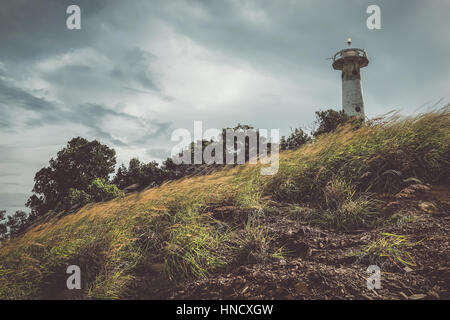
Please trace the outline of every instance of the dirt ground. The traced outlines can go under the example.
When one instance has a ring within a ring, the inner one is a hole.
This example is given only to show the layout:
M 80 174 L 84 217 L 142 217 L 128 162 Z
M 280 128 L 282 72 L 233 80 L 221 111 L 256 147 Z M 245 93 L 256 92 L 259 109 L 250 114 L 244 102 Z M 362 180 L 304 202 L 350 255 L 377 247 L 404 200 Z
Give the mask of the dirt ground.
M 448 186 L 431 188 L 426 187 L 410 188 L 401 192 L 394 196 L 380 196 L 386 204 L 386 210 L 393 212 L 402 212 L 404 216 L 377 229 L 354 231 L 350 233 L 334 232 L 321 227 L 310 225 L 309 219 L 291 215 L 292 205 L 275 203 L 264 218 L 270 234 L 274 235 L 273 247 L 283 247 L 288 253 L 283 258 L 266 261 L 251 259 L 222 273 L 212 275 L 207 278 L 164 289 L 157 293 L 157 298 L 168 299 L 450 299 L 450 259 L 449 244 L 450 224 Z M 370 244 L 382 237 L 382 233 L 406 236 L 409 242 L 415 244 L 406 249 L 414 259 L 415 265 L 406 265 L 388 257 L 379 257 L 376 262 L 354 253 L 363 251 Z M 377 264 L 381 270 L 381 289 L 368 289 L 366 283 L 368 276 L 367 269 L 370 264 Z

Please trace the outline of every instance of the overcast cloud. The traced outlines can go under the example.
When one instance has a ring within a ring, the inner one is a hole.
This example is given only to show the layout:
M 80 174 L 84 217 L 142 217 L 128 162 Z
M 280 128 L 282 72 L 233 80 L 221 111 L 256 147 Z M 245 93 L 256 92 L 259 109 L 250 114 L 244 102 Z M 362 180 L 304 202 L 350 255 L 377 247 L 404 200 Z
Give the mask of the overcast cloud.
M 440 101 L 441 106 L 449 102 L 450 74 L 450 0 L 421 1 L 363 1 L 359 0 L 343 1 L 323 0 L 281 1 L 185 1 L 11 0 L 1 0 L 0 9 L 0 207 L 11 211 L 21 207 L 31 192 L 35 172 L 45 165 L 72 137 L 79 136 L 99 140 L 116 149 L 119 164 L 135 156 L 144 161 L 163 160 L 175 143 L 169 140 L 174 128 L 192 129 L 194 120 L 203 120 L 205 128 L 221 128 L 243 123 L 266 129 L 277 128 L 284 134 L 289 134 L 291 128 L 312 125 L 315 110 L 332 107 L 339 110 L 341 99 L 340 76 L 326 59 L 344 47 L 347 38 L 352 37 L 354 46 L 367 49 L 370 65 L 362 71 L 363 87 L 367 116 L 372 117 L 398 108 L 407 114 L 420 112 Z M 368 30 L 366 26 L 366 8 L 371 3 L 381 7 L 382 30 Z M 81 7 L 81 30 L 66 30 L 66 7 L 75 3 Z

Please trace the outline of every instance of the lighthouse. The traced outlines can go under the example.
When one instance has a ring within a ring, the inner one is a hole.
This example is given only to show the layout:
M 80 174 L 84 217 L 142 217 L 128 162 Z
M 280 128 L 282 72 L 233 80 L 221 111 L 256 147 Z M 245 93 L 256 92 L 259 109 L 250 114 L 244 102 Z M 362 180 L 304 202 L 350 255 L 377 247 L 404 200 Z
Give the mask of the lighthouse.
M 342 108 L 345 113 L 350 116 L 365 117 L 361 80 L 360 69 L 368 65 L 369 61 L 365 50 L 357 48 L 351 48 L 351 39 L 349 38 L 347 42 L 348 48 L 337 52 L 333 57 L 333 69 L 342 71 L 341 75 L 342 81 Z

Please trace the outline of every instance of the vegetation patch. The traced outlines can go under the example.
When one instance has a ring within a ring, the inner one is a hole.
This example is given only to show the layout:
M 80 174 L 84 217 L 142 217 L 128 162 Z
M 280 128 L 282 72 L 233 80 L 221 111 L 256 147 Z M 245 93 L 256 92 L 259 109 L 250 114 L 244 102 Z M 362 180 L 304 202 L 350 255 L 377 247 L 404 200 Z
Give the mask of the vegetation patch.
M 367 261 L 372 264 L 385 265 L 387 260 L 391 262 L 395 265 L 412 266 L 417 266 L 413 256 L 409 251 L 409 249 L 420 244 L 424 239 L 413 243 L 407 236 L 388 233 L 382 233 L 380 238 L 367 246 L 360 252 L 355 253 L 356 256 Z

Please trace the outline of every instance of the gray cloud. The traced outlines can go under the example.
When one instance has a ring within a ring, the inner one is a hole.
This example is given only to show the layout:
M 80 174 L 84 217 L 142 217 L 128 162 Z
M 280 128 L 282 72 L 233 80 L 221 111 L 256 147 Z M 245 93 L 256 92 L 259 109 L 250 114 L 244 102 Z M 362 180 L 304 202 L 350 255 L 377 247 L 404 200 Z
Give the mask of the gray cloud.
M 7 177 L 13 177 L 20 176 L 20 174 L 18 173 L 0 173 L 0 178 Z
M 4 109 L 9 108 L 15 107 L 31 111 L 42 112 L 47 112 L 52 110 L 55 108 L 43 99 L 38 98 L 23 90 L 19 88 L 7 85 L 4 81 L 0 79 L 0 103 L 4 104 Z
M 11 214 L 18 210 L 22 210 L 27 211 L 25 204 L 28 197 L 27 194 L 19 193 L 0 193 L 0 210 L 6 210 L 8 214 Z
M 249 123 L 260 128 L 280 128 L 282 134 L 289 134 L 291 127 L 311 125 L 316 109 L 340 106 L 340 77 L 326 58 L 344 47 L 346 38 L 352 36 L 354 45 L 367 49 L 371 63 L 362 72 L 366 108 L 369 116 L 382 114 L 395 108 L 402 108 L 405 113 L 417 112 L 443 98 L 442 104 L 449 103 L 450 64 L 449 2 L 444 0 L 425 2 L 417 0 L 377 1 L 382 13 L 382 30 L 371 31 L 366 28 L 366 8 L 372 1 L 351 0 L 344 2 L 329 0 L 277 1 L 263 0 L 227 1 L 216 0 L 154 1 L 141 0 L 123 1 L 77 0 L 82 16 L 82 30 L 70 31 L 65 28 L 66 8 L 73 0 L 3 0 L 0 15 L 0 154 L 0 173 L 21 172 L 20 176 L 8 176 L 8 182 L 27 186 L 14 186 L 17 193 L 31 190 L 33 173 L 47 162 L 71 137 L 80 135 L 101 140 L 117 148 L 119 162 L 127 162 L 134 155 L 145 161 L 164 158 L 173 145 L 169 136 L 173 129 L 182 127 L 192 130 L 193 120 L 203 120 L 205 128 L 233 127 L 238 123 Z M 11 191 L 12 185 L 4 186 L 0 183 L 0 192 Z
M 31 1 L 23 0 L 4 0 L 2 3 L 2 9 L 0 13 L 0 39 L 2 39 L 2 49 L 0 53 L 0 60 L 10 60 L 18 62 L 25 60 L 33 60 L 40 57 L 46 56 L 49 52 L 54 53 L 62 53 L 74 47 L 85 46 L 93 44 L 100 34 L 97 21 L 99 14 L 105 10 L 109 3 L 114 4 L 115 0 L 110 1 L 107 3 L 103 1 L 77 0 L 76 4 L 82 8 L 83 20 L 83 26 L 88 33 L 71 32 L 65 28 L 65 24 L 67 17 L 66 8 L 74 2 L 70 0 L 35 0 Z
M 112 76 L 120 78 L 124 81 L 130 81 L 135 82 L 139 85 L 144 89 L 159 91 L 159 89 L 154 80 L 152 75 L 150 71 L 150 66 L 151 60 L 155 59 L 155 56 L 139 48 L 134 48 L 126 53 L 122 61 L 114 68 L 112 72 Z
M 147 154 L 151 156 L 153 158 L 155 158 L 163 160 L 167 159 L 171 155 L 169 150 L 161 148 L 153 148 L 155 149 L 151 149 L 147 150 Z
M 145 120 L 135 116 L 109 108 L 103 105 L 97 104 L 83 104 L 75 106 L 71 108 L 61 108 L 55 103 L 42 98 L 37 97 L 20 88 L 8 86 L 0 78 L 0 103 L 3 107 L 0 114 L 3 119 L 7 119 L 9 111 L 8 106 L 12 106 L 29 111 L 32 111 L 32 115 L 24 121 L 24 126 L 29 129 L 31 128 L 58 124 L 62 125 L 67 124 L 79 124 L 89 128 L 88 132 L 93 136 L 97 136 L 118 146 L 128 146 L 123 140 L 114 137 L 108 132 L 102 128 L 102 124 L 110 118 L 117 118 L 121 121 L 126 120 L 131 121 L 135 125 L 142 129 L 139 136 L 131 137 L 130 141 L 134 144 L 141 144 L 167 133 L 171 126 L 171 122 L 161 122 L 157 120 Z M 7 127 L 14 125 L 4 120 L 4 125 Z

